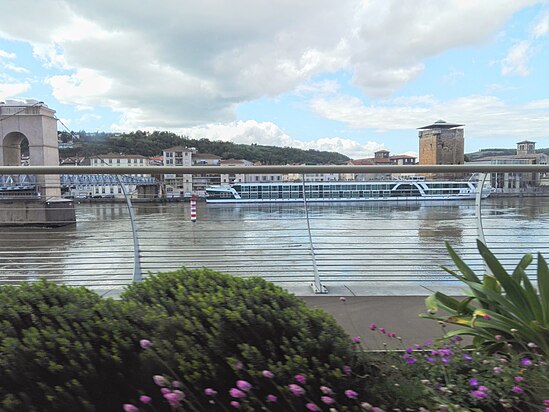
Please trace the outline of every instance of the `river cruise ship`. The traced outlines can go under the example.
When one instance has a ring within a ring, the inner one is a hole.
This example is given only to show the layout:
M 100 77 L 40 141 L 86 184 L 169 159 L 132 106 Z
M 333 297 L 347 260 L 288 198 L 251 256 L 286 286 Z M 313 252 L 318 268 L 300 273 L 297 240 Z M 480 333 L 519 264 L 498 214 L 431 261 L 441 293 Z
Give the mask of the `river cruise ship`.
M 305 189 L 306 200 L 312 202 L 348 202 L 379 201 L 407 201 L 475 199 L 477 190 L 477 182 L 469 181 L 436 181 L 414 180 L 401 180 L 399 181 L 357 181 L 305 182 Z M 211 186 L 206 188 L 206 202 L 211 203 L 274 203 L 303 202 L 303 182 L 278 182 L 276 183 L 241 183 L 230 186 Z M 490 194 L 491 189 L 485 185 L 482 194 L 483 199 Z

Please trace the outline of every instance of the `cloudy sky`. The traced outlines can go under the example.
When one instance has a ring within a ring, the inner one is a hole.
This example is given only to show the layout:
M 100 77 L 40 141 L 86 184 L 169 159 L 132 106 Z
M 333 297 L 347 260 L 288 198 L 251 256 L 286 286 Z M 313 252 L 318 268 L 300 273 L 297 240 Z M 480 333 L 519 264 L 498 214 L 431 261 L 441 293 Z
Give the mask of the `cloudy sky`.
M 418 151 L 417 128 L 440 119 L 465 124 L 466 152 L 489 147 L 514 147 L 517 140 L 534 139 L 540 147 L 549 147 L 549 1 L 509 0 L 237 0 L 233 1 L 131 0 L 34 0 L 30 2 L 0 0 L 1 8 L 10 12 L 0 14 L 0 101 L 30 99 L 45 101 L 72 130 L 101 131 L 168 130 L 194 137 L 337 151 L 355 158 L 370 156 L 374 150 L 385 148 L 394 153 L 413 153 Z

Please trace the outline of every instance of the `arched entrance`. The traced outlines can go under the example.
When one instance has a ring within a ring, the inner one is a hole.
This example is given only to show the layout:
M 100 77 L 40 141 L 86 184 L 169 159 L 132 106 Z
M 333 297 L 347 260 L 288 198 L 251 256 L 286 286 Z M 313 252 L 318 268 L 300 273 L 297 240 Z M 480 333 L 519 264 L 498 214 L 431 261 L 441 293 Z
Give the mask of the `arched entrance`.
M 29 142 L 27 138 L 23 133 L 17 132 L 11 132 L 6 135 L 0 145 L 2 147 L 3 157 L 3 166 L 17 166 L 22 165 L 22 156 L 28 158 L 29 154 Z

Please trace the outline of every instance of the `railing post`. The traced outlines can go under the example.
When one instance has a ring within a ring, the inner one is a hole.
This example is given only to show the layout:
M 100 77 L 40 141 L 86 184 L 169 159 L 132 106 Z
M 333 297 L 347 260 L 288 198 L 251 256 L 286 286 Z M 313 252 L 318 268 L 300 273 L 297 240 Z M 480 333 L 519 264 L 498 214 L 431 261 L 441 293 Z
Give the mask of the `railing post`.
M 489 174 L 484 173 L 480 173 L 478 178 L 477 189 L 475 199 L 475 215 L 476 219 L 477 239 L 486 245 L 482 219 L 482 210 L 481 206 L 482 204 L 482 196 L 485 182 Z M 490 270 L 487 264 L 485 262 L 485 269 L 486 273 L 490 273 Z
M 302 177 L 303 197 L 307 226 L 309 242 L 310 252 L 313 266 L 314 278 L 314 282 L 310 285 L 312 289 L 315 294 L 324 294 L 328 293 L 327 288 L 321 284 L 320 277 L 318 271 L 314 247 L 312 239 L 309 216 L 308 211 L 308 206 L 306 197 L 305 174 L 303 174 Z
M 131 225 L 133 241 L 134 251 L 134 262 L 133 275 L 132 282 L 138 282 L 142 281 L 141 269 L 140 260 L 140 253 L 139 244 L 136 221 L 134 212 L 131 200 L 128 195 L 125 186 L 122 181 L 121 177 L 117 173 L 116 177 L 126 201 L 126 204 L 128 208 Z

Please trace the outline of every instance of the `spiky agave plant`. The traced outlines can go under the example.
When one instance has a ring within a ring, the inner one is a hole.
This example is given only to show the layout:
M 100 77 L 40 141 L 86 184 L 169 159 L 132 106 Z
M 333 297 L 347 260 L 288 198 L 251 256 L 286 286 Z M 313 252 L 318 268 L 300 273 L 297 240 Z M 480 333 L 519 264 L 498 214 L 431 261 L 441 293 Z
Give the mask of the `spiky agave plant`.
M 475 346 L 482 346 L 491 351 L 502 349 L 504 343 L 510 343 L 517 351 L 534 349 L 541 352 L 545 358 L 549 358 L 549 270 L 546 262 L 542 255 L 538 253 L 537 266 L 537 289 L 526 274 L 526 268 L 534 261 L 531 254 L 524 255 L 511 274 L 507 272 L 495 256 L 482 242 L 477 240 L 477 248 L 491 273 L 485 274 L 480 278 L 457 254 L 446 241 L 446 247 L 459 272 L 459 274 L 443 266 L 444 270 L 467 285 L 466 297 L 461 301 L 438 291 L 425 300 L 429 313 L 420 316 L 462 326 L 462 328 L 448 332 L 446 337 L 458 335 L 472 335 Z M 449 316 L 436 316 L 439 308 L 447 312 Z

